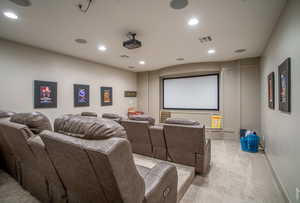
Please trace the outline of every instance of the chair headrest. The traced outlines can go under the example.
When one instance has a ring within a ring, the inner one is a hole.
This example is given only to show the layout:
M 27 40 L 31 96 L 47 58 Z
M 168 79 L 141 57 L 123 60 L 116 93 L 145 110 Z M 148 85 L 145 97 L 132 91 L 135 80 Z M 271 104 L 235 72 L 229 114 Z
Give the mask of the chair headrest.
M 81 116 L 83 116 L 96 117 L 97 117 L 97 113 L 93 112 L 83 112 L 82 111 Z
M 54 130 L 59 133 L 67 135 L 84 139 L 95 139 L 93 140 L 106 139 L 112 137 L 117 137 L 126 138 L 126 133 L 123 127 L 114 121 L 109 119 L 104 119 L 91 117 L 71 115 L 65 115 L 56 119 L 55 118 L 54 126 Z
M 146 115 L 131 115 L 129 118 L 129 120 L 144 121 L 148 121 L 150 125 L 154 125 L 155 123 L 155 119 L 153 117 Z
M 45 115 L 39 112 L 33 112 L 29 113 L 17 113 L 11 116 L 11 117 L 10 121 L 16 123 L 22 124 L 27 126 L 34 134 L 38 134 L 42 132 L 44 130 L 49 130 L 51 131 L 52 129 L 50 121 Z
M 168 118 L 168 120 L 167 118 L 165 122 L 166 124 L 170 124 L 185 125 L 190 125 L 194 126 L 196 125 L 200 125 L 200 123 L 198 121 L 185 119 L 172 118 Z
M 102 118 L 115 119 L 121 119 L 122 117 L 120 115 L 112 113 L 104 113 L 103 115 L 102 113 Z
M 11 111 L 6 111 L 0 110 L 0 118 L 5 118 L 10 117 L 16 113 Z

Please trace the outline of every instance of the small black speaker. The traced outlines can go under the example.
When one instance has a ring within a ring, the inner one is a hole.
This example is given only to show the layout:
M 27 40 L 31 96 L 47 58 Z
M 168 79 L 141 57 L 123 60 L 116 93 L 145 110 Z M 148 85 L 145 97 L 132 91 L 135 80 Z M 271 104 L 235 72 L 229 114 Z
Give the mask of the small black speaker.
M 31 4 L 30 0 L 9 0 L 12 2 L 18 5 L 23 7 L 27 7 L 31 6 Z

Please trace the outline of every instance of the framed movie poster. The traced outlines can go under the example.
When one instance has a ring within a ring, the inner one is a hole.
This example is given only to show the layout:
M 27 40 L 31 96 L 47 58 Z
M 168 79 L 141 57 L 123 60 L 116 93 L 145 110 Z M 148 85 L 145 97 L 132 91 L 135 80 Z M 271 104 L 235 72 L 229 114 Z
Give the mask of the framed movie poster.
M 111 106 L 113 102 L 113 98 L 112 93 L 113 95 L 112 89 L 113 91 L 112 87 L 101 87 L 101 106 Z
M 278 67 L 279 89 L 279 110 L 283 111 L 284 112 L 291 112 L 291 80 L 291 71 L 290 73 L 291 60 L 292 59 L 288 58 Z
M 74 106 L 77 107 L 89 106 L 89 85 L 75 84 L 74 85 Z
M 34 83 L 34 108 L 56 108 L 57 106 L 57 84 L 56 82 L 42 81 L 35 80 Z
M 274 97 L 275 91 L 275 84 L 274 79 L 275 75 L 273 71 L 272 74 L 271 72 L 268 76 L 268 104 L 269 108 L 274 109 L 275 107 L 275 95 Z

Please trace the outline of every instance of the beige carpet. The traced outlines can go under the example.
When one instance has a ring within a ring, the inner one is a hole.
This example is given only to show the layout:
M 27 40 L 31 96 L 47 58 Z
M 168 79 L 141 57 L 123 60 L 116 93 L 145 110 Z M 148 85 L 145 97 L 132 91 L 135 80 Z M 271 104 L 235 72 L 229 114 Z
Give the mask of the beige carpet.
M 11 177 L 7 174 L 1 170 L 0 171 L 0 202 L 3 203 L 39 203 L 39 201 L 37 200 L 26 191 Z
M 196 176 L 192 184 L 180 202 L 181 203 L 284 203 L 285 201 L 272 175 L 271 170 L 268 165 L 265 155 L 261 153 L 249 153 L 241 151 L 239 143 L 240 142 L 228 140 L 212 140 L 212 167 L 210 172 L 207 177 Z
M 258 153 L 254 154 L 242 152 L 237 141 L 223 140 L 212 140 L 212 163 L 213 165 L 209 174 L 207 177 L 196 176 L 180 202 L 181 203 L 285 203 L 284 199 L 279 190 L 269 168 L 264 154 Z M 27 192 L 23 190 L 19 184 L 12 178 L 2 171 L 0 169 L 0 203 L 37 203 L 39 202 Z M 143 163 L 149 166 L 156 165 L 155 160 L 149 161 L 149 159 L 139 159 L 139 154 L 134 156 L 136 161 L 138 159 L 139 164 Z M 179 177 L 183 177 L 185 175 L 179 175 Z

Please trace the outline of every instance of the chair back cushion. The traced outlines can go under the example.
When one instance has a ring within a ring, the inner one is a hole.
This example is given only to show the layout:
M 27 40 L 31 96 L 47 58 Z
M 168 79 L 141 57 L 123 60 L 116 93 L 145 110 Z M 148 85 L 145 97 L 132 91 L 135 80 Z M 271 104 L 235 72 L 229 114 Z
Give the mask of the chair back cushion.
M 6 111 L 0 110 L 0 118 L 5 118 L 10 117 L 16 113 L 11 111 Z
M 173 118 L 168 118 L 168 120 L 167 118 L 165 122 L 166 124 L 170 124 L 185 125 L 192 125 L 192 126 L 196 125 L 200 125 L 201 124 L 197 121 L 185 119 Z
M 44 130 L 49 130 L 51 131 L 52 129 L 50 121 L 45 115 L 39 112 L 32 112 L 30 113 L 17 113 L 11 116 L 11 117 L 10 121 L 16 123 L 20 124 L 25 125 L 35 134 L 38 134 Z
M 107 203 L 112 202 L 135 203 L 139 203 L 143 201 L 145 190 L 145 183 L 138 173 L 134 163 L 129 143 L 126 139 L 113 137 L 109 139 L 93 140 L 82 139 L 48 131 L 43 131 L 41 137 L 45 144 L 48 153 L 64 184 L 67 189 L 69 202 L 96 202 Z
M 93 112 L 83 112 L 82 111 L 81 116 L 83 116 L 96 117 L 97 117 L 97 113 Z
M 71 115 L 65 115 L 55 119 L 54 125 L 54 131 L 63 134 L 75 137 L 86 139 L 95 139 L 93 140 L 102 139 L 106 139 L 112 137 L 119 137 L 126 138 L 126 133 L 123 127 L 119 124 L 109 119 L 104 119 L 91 117 Z
M 148 121 L 150 125 L 154 125 L 155 123 L 155 119 L 153 117 L 146 115 L 131 115 L 129 118 L 129 120 L 142 121 Z

